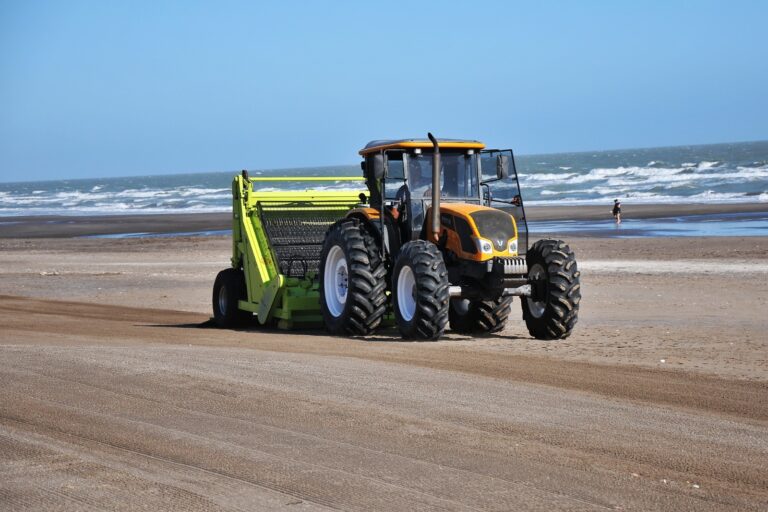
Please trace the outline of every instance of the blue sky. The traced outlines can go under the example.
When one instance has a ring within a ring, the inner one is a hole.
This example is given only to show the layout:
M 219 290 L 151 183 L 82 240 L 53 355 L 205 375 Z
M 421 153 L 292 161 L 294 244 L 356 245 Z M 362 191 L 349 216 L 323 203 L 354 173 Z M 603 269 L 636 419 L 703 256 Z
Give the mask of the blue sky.
M 514 147 L 519 154 L 768 139 L 768 39 L 764 34 L 768 2 L 596 2 L 253 2 L 198 2 L 0 1 L 0 181 L 176 173 L 356 163 L 356 151 L 370 139 L 422 135 L 429 130 L 441 137 L 478 138 L 495 147 Z

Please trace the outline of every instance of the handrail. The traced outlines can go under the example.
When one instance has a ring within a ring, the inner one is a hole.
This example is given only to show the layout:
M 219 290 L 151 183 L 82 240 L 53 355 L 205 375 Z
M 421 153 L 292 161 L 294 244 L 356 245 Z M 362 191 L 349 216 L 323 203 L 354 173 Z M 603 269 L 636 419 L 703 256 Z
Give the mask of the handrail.
M 364 177 L 355 177 L 343 176 L 341 177 L 249 177 L 250 182 L 263 181 L 364 181 Z

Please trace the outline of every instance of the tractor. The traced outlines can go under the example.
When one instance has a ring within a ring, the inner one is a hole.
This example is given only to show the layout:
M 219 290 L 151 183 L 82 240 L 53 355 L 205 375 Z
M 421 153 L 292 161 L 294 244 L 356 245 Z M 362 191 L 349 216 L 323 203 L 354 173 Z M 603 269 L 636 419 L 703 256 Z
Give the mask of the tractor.
M 367 188 L 351 192 L 312 190 L 297 193 L 258 192 L 245 171 L 233 181 L 233 266 L 217 275 L 213 296 L 214 321 L 224 328 L 253 322 L 254 312 L 259 324 L 275 323 L 282 328 L 321 324 L 333 335 L 367 335 L 394 321 L 403 339 L 436 341 L 447 329 L 468 334 L 501 332 L 507 322 L 513 297 L 521 297 L 522 315 L 531 336 L 549 341 L 569 337 L 577 321 L 580 297 L 580 276 L 573 251 L 562 241 L 545 239 L 528 246 L 528 228 L 512 150 L 489 150 L 477 140 L 437 139 L 430 133 L 427 138 L 372 141 L 360 150 L 362 175 Z M 340 181 L 348 178 L 310 178 Z

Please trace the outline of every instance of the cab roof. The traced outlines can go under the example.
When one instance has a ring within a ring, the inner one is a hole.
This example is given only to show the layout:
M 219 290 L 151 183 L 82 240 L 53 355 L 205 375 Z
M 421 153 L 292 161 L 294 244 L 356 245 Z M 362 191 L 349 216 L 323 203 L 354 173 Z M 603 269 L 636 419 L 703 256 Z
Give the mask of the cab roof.
M 413 138 L 409 139 L 375 140 L 368 143 L 364 148 L 359 151 L 360 155 L 364 156 L 384 150 L 389 149 L 406 149 L 417 148 L 432 149 L 433 145 L 431 141 L 427 139 L 422 139 Z M 484 149 L 486 145 L 481 142 L 476 140 L 452 139 L 437 139 L 441 149 Z

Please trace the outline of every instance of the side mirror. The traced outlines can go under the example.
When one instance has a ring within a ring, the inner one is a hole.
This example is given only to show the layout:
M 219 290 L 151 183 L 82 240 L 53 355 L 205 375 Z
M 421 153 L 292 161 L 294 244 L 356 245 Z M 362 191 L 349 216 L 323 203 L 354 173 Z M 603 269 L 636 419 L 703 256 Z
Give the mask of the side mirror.
M 373 164 L 373 178 L 376 182 L 382 179 L 386 176 L 386 162 L 383 153 L 379 153 L 374 155 L 372 160 Z
M 505 154 L 498 154 L 497 156 L 496 169 L 497 179 L 501 180 L 509 176 L 509 156 Z

